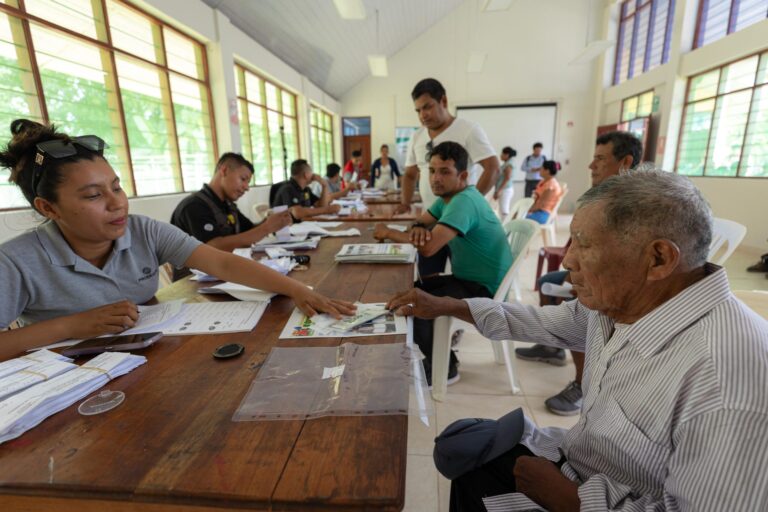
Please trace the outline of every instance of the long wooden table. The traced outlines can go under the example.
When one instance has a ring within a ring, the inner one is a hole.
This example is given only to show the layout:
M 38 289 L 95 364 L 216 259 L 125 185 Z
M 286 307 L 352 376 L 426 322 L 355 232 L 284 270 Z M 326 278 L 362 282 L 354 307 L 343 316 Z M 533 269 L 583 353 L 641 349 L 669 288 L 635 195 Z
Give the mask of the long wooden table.
M 232 417 L 272 346 L 337 346 L 343 339 L 277 340 L 294 306 L 287 297 L 275 297 L 253 332 L 229 334 L 166 337 L 144 352 L 149 362 L 105 387 L 126 392 L 126 401 L 114 410 L 95 416 L 79 416 L 76 404 L 51 417 L 17 439 L 0 445 L 0 510 L 110 511 L 218 511 L 228 509 L 282 510 L 402 510 L 404 499 L 407 432 L 407 416 L 327 417 L 309 420 L 233 422 Z M 317 250 L 305 252 L 312 257 L 308 270 L 290 274 L 325 294 L 350 301 L 380 302 L 412 285 L 412 265 L 335 264 L 333 257 L 342 244 L 372 240 L 365 223 L 350 222 L 345 227 L 359 227 L 362 238 L 324 238 Z M 159 301 L 184 298 L 200 301 L 225 299 L 195 293 L 198 285 L 185 279 L 158 292 Z M 245 354 L 232 360 L 217 360 L 210 356 L 216 347 L 229 341 L 245 345 Z M 359 344 L 404 342 L 404 336 L 353 338 Z
M 310 220 L 332 220 L 356 222 L 389 222 L 412 221 L 416 219 L 423 211 L 422 205 L 411 205 L 411 213 L 399 214 L 395 213 L 398 204 L 388 203 L 383 204 L 367 204 L 368 209 L 364 212 L 356 212 L 349 216 L 319 216 Z

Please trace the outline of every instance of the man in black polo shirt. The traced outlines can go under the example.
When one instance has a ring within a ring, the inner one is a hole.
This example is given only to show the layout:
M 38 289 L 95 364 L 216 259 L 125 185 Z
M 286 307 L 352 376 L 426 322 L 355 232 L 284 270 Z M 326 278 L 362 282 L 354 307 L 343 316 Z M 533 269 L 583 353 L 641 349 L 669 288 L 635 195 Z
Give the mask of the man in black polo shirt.
M 290 213 L 286 212 L 271 215 L 261 223 L 255 226 L 246 216 L 241 213 L 234 202 L 247 192 L 254 170 L 252 164 L 241 155 L 236 153 L 224 153 L 219 160 L 212 180 L 199 191 L 185 198 L 175 209 L 171 218 L 171 223 L 201 241 L 222 250 L 231 251 L 239 247 L 247 247 L 273 232 L 277 231 L 291 223 Z
M 331 196 L 327 182 L 321 176 L 314 174 L 311 167 L 305 159 L 294 160 L 291 166 L 291 178 L 280 187 L 275 196 L 273 206 L 288 206 L 293 217 L 298 220 L 317 215 L 338 213 L 341 208 L 337 205 L 331 205 Z M 316 196 L 309 188 L 309 184 L 314 181 L 318 182 L 322 188 L 321 197 Z

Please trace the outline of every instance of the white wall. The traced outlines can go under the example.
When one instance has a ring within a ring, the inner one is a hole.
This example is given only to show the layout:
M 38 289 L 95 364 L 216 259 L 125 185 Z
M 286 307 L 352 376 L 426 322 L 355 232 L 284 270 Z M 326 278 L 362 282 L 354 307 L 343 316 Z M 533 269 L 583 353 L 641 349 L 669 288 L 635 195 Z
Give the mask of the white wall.
M 265 75 L 299 95 L 299 110 L 305 112 L 299 126 L 300 156 L 308 159 L 310 155 L 310 146 L 308 117 L 309 101 L 313 102 L 333 114 L 337 132 L 340 133 L 339 102 L 234 26 L 226 16 L 199 0 L 138 0 L 134 2 L 148 12 L 205 43 L 208 59 L 218 146 L 220 152 L 241 150 L 241 145 L 238 124 L 233 122 L 232 113 L 237 118 L 234 66 L 235 58 L 255 68 Z M 130 213 L 142 214 L 161 220 L 168 221 L 174 208 L 187 194 L 182 193 L 160 196 L 130 199 Z M 0 212 L 0 243 L 13 237 L 36 225 L 42 219 L 30 210 Z M 250 216 L 252 204 L 267 202 L 269 187 L 255 187 L 239 200 L 238 205 L 245 214 Z M 336 137 L 336 154 L 341 155 L 341 137 Z
M 688 77 L 707 70 L 768 49 L 768 19 L 760 22 L 696 50 L 692 50 L 698 0 L 683 0 L 677 2 L 668 63 L 616 86 L 611 86 L 606 82 L 595 91 L 600 114 L 599 124 L 619 123 L 621 100 L 654 88 L 660 99 L 659 106 L 660 125 L 658 135 L 664 143 L 658 146 L 655 163 L 666 170 L 674 170 L 680 125 L 682 116 Z M 764 222 L 768 215 L 768 207 L 764 199 L 768 196 L 768 179 L 697 177 L 691 179 L 708 200 L 715 216 L 727 218 L 747 226 L 747 234 L 741 245 L 765 251 L 768 236 L 768 225 Z M 604 33 L 615 31 L 618 9 L 618 5 L 608 4 L 604 19 Z M 604 77 L 612 77 L 613 58 L 604 59 Z
M 564 211 L 571 209 L 575 200 L 589 185 L 587 166 L 592 155 L 594 139 L 593 64 L 574 66 L 568 64 L 585 46 L 589 2 L 585 0 L 549 0 L 545 10 L 539 0 L 517 0 L 507 12 L 479 12 L 477 0 L 468 0 L 391 58 L 388 63 L 389 76 L 385 78 L 366 78 L 341 98 L 343 116 L 372 116 L 372 149 L 383 143 L 393 144 L 395 126 L 419 126 L 409 92 L 420 79 L 431 77 L 438 79 L 445 86 L 451 111 L 458 105 L 478 105 L 555 102 L 559 105 L 555 149 L 545 147 L 545 153 L 561 161 L 563 168 L 558 178 L 568 183 L 571 191 L 563 206 Z M 488 51 L 483 73 L 466 74 L 468 56 L 472 50 Z M 518 147 L 518 163 L 531 149 Z M 602 12 L 595 10 L 596 19 L 591 26 L 598 26 Z

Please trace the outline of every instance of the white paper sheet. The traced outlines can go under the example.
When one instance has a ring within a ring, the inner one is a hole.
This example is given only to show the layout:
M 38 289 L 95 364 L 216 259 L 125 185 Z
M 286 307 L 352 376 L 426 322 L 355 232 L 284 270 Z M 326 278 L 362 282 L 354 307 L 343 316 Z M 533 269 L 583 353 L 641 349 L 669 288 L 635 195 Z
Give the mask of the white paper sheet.
M 299 310 L 295 309 L 285 326 L 279 339 L 300 339 L 305 338 L 378 336 L 385 335 L 407 334 L 407 324 L 404 317 L 397 317 L 392 313 L 379 317 L 368 323 L 364 324 L 345 332 L 334 329 L 330 327 L 338 321 L 329 315 L 319 314 L 309 318 Z M 371 306 L 379 308 L 386 305 L 382 303 L 374 303 L 372 304 L 357 304 L 358 309 Z

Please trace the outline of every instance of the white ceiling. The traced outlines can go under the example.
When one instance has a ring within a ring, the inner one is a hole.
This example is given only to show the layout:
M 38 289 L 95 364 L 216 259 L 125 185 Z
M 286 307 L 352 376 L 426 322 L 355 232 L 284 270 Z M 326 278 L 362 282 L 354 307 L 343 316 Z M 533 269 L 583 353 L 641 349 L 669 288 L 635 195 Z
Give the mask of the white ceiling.
M 328 93 L 338 99 L 358 82 L 369 75 L 367 56 L 373 54 L 394 55 L 460 4 L 464 0 L 363 0 L 367 16 L 365 20 L 342 20 L 331 0 L 202 0 L 208 5 L 222 12 L 241 30 Z M 376 9 L 379 13 L 379 44 L 376 35 Z

